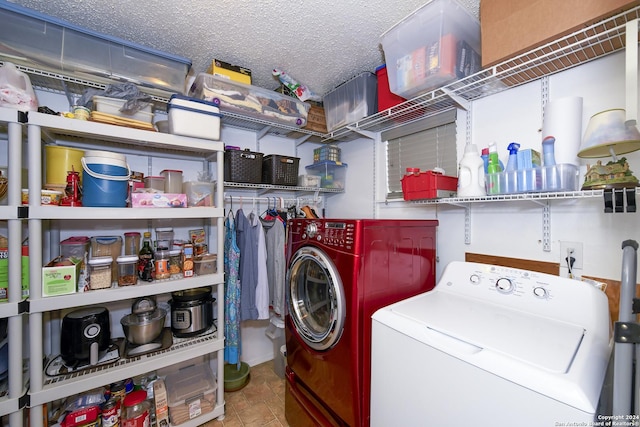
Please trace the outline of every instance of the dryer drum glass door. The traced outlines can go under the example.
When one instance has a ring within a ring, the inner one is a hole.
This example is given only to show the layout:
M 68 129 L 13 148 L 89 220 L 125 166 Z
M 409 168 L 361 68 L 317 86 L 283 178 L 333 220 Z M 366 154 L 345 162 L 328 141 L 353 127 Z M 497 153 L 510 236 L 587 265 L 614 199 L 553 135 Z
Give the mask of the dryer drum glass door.
M 319 249 L 311 247 L 302 247 L 293 255 L 288 274 L 288 291 L 289 313 L 294 323 L 296 331 L 305 343 L 313 349 L 320 351 L 327 350 L 333 347 L 340 338 L 344 327 L 345 313 L 345 303 L 344 292 L 341 280 L 333 263 L 325 253 Z

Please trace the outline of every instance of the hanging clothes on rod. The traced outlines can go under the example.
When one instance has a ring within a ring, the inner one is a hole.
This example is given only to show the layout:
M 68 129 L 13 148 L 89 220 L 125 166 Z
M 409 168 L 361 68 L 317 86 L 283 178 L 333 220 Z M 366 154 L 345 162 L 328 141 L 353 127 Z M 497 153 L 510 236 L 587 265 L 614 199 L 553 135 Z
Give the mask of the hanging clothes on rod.
M 241 207 L 236 213 L 236 234 L 238 246 L 240 250 L 239 275 L 241 287 L 241 320 L 269 319 L 268 306 L 268 282 L 266 268 L 266 250 L 264 233 L 259 219 L 253 209 L 247 217 Z
M 225 222 L 224 259 L 225 287 L 225 310 L 224 331 L 225 341 L 224 358 L 226 363 L 235 364 L 240 367 L 241 344 L 240 311 L 241 293 L 241 289 L 239 277 L 239 270 L 240 250 L 237 244 L 236 237 L 236 228 L 232 210 L 229 210 Z
M 267 260 L 267 274 L 269 290 L 269 301 L 274 313 L 280 316 L 284 316 L 284 287 L 286 271 L 286 260 L 285 251 L 286 235 L 285 231 L 286 215 L 284 211 L 285 219 L 282 218 L 283 212 L 277 210 L 274 197 L 274 206 L 267 209 L 260 218 L 265 236 Z

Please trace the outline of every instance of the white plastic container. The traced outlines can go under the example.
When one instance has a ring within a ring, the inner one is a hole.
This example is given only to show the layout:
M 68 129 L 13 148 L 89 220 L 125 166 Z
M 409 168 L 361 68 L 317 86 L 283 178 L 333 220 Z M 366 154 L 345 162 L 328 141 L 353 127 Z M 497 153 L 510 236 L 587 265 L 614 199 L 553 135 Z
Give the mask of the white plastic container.
M 127 114 L 119 110 L 124 106 L 126 99 L 122 99 L 99 96 L 95 96 L 92 98 L 94 105 L 94 110 L 100 112 L 134 120 L 136 120 L 148 123 L 152 123 L 154 115 L 152 111 L 152 108 L 150 103 L 144 108 L 133 114 Z
M 113 257 L 100 257 L 89 259 L 88 263 L 89 265 L 89 288 L 93 290 L 100 289 L 110 288 L 112 284 L 112 270 L 111 266 L 113 261 Z
M 460 162 L 458 180 L 457 197 L 474 197 L 486 195 L 484 169 L 484 162 L 475 144 L 468 144 L 465 148 L 464 155 Z
M 222 116 L 219 111 L 219 108 L 212 103 L 202 100 L 175 94 L 171 96 L 167 107 L 169 126 L 169 133 L 174 134 L 212 140 L 220 140 L 220 120 Z
M 166 169 L 162 170 L 160 174 L 165 178 L 164 183 L 164 193 L 177 194 L 182 193 L 183 176 L 183 172 L 180 170 L 170 170 Z

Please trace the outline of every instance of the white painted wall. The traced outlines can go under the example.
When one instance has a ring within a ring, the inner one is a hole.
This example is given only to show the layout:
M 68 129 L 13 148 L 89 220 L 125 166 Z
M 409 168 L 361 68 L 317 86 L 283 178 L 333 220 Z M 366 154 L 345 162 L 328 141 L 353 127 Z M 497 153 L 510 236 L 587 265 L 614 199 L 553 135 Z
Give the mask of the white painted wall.
M 378 192 L 377 215 L 381 218 L 437 218 L 440 222 L 438 233 L 438 277 L 448 262 L 464 259 L 465 252 L 471 252 L 552 262 L 560 262 L 559 241 L 583 242 L 584 248 L 584 274 L 606 278 L 620 280 L 621 262 L 621 242 L 627 239 L 640 240 L 640 217 L 638 213 L 603 214 L 603 201 L 599 198 L 550 201 L 551 252 L 544 252 L 542 242 L 542 205 L 532 202 L 507 202 L 475 203 L 471 205 L 471 244 L 464 244 L 464 210 L 460 207 L 444 205 L 414 205 L 400 201 L 386 204 L 381 202 L 383 195 Z M 507 145 L 513 141 L 521 142 L 523 148 L 541 149 L 542 102 L 540 82 L 533 82 L 477 101 L 472 104 L 472 142 L 482 148 L 495 141 L 503 163 L 507 160 Z M 610 108 L 624 108 L 624 53 L 618 53 L 549 77 L 549 100 L 567 96 L 583 96 L 583 130 L 592 114 Z M 463 120 L 458 120 L 458 159 L 461 155 L 466 140 Z M 640 151 L 627 155 L 633 171 L 640 175 Z M 378 164 L 383 166 L 384 143 L 377 143 Z M 356 213 L 357 205 L 351 204 L 341 208 Z M 378 173 L 379 188 L 383 188 L 385 177 Z M 581 184 L 586 168 L 585 161 L 581 167 Z M 350 186 L 345 201 L 351 201 Z

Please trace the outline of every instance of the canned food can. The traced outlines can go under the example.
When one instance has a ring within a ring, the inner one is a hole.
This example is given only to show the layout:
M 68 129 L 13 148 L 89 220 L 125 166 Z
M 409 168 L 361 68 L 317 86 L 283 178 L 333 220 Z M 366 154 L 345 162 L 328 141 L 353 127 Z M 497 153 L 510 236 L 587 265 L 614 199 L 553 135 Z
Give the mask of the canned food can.
M 101 412 L 102 427 L 119 427 L 120 411 L 120 401 L 115 398 L 111 398 L 103 404 Z

